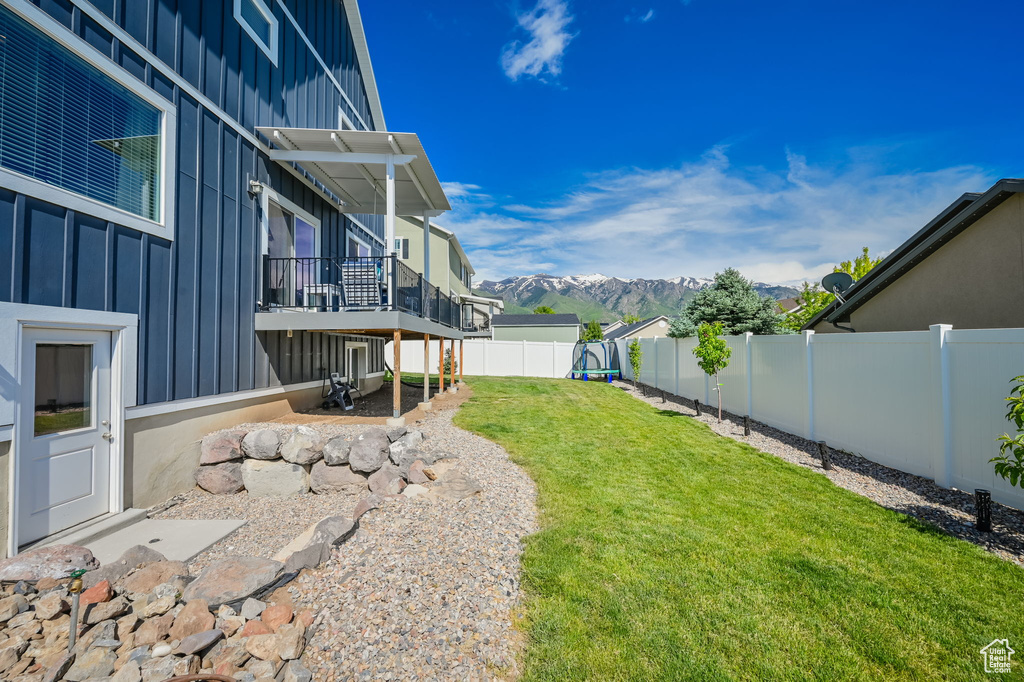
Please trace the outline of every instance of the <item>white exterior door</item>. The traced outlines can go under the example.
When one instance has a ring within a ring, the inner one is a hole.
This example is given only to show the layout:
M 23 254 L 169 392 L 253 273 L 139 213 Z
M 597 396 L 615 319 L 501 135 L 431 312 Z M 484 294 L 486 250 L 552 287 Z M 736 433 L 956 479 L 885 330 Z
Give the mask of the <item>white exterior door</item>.
M 58 330 L 25 328 L 23 335 L 21 370 L 22 397 L 16 434 L 18 534 L 18 544 L 26 544 L 110 511 L 111 433 L 111 332 L 80 330 Z
M 347 371 L 349 383 L 357 388 L 361 388 L 360 384 L 363 374 L 359 363 L 360 351 L 359 347 L 347 346 Z

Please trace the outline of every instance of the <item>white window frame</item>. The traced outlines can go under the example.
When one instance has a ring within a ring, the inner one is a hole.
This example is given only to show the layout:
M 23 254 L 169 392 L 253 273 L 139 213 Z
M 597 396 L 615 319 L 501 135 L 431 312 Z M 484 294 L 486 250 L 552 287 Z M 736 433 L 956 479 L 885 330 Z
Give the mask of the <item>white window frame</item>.
M 407 237 L 395 237 L 395 252 L 399 259 L 399 260 L 406 261 L 411 258 L 410 243 L 410 239 Z
M 159 221 L 154 221 L 116 207 L 5 168 L 0 168 L 0 186 L 16 192 L 168 240 L 173 240 L 175 223 L 176 131 L 176 110 L 174 105 L 82 39 L 26 0 L 5 0 L 9 9 L 33 26 L 117 83 L 161 111 L 160 192 Z
M 371 245 L 357 235 L 352 233 L 347 233 L 345 236 L 345 252 L 343 258 L 348 258 L 348 240 L 353 240 L 365 247 L 370 255 L 367 257 L 372 257 L 372 252 L 373 250 Z
M 269 203 L 272 201 L 286 211 L 299 218 L 313 227 L 315 231 L 315 250 L 317 258 L 322 257 L 321 244 L 322 234 L 321 221 L 298 205 L 283 196 L 264 184 L 260 194 L 261 200 L 261 255 L 269 255 Z M 292 257 L 294 257 L 294 231 L 293 234 L 293 246 Z
M 357 130 L 351 119 L 344 113 L 343 107 L 339 106 L 337 107 L 338 113 L 338 130 L 340 131 Z
M 234 17 L 242 28 L 271 61 L 276 68 L 278 64 L 279 44 L 279 23 L 272 10 L 264 0 L 234 0 Z M 247 22 L 242 14 L 242 2 L 251 2 L 270 24 L 271 33 L 269 45 L 264 42 Z

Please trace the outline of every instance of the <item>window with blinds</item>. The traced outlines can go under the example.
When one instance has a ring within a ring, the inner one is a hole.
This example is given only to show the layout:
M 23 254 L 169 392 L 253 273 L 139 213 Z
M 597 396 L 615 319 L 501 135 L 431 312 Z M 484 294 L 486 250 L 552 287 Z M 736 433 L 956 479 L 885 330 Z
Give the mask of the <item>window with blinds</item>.
M 243 28 L 275 65 L 277 64 L 278 25 L 277 20 L 269 6 L 262 0 L 234 0 L 234 16 Z
M 161 191 L 161 111 L 7 9 L 0 6 L 0 167 L 115 207 L 152 221 L 160 221 Z

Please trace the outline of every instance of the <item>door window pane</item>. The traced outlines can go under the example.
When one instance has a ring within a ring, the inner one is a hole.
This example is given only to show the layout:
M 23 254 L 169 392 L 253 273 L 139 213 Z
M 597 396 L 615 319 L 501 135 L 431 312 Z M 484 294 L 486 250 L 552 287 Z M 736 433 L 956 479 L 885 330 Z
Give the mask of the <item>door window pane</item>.
M 39 436 L 92 426 L 92 387 L 93 349 L 91 345 L 73 345 L 39 344 L 36 346 L 34 435 Z

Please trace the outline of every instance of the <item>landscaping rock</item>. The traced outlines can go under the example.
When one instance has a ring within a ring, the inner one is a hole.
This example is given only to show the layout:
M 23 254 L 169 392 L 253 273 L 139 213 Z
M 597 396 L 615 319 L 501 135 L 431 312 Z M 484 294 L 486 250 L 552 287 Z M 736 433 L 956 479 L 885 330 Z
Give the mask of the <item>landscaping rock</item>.
M 165 560 L 151 563 L 123 578 L 117 587 L 118 591 L 134 601 L 153 592 L 159 585 L 170 582 L 179 583 L 175 579 L 179 576 L 188 576 L 187 566 L 182 562 Z
M 50 620 L 69 610 L 69 603 L 64 599 L 63 595 L 57 592 L 51 592 L 39 598 L 35 602 L 35 610 L 36 616 L 42 620 Z
M 151 646 L 157 644 L 166 638 L 173 623 L 174 619 L 174 613 L 169 613 L 162 616 L 144 621 L 135 633 L 135 647 Z
M 116 639 L 117 633 L 116 623 L 112 620 L 109 620 L 98 623 L 83 634 L 76 643 L 75 650 L 80 653 L 92 648 L 96 642 L 103 640 Z
M 141 666 L 135 661 L 130 660 L 121 667 L 111 678 L 111 682 L 141 682 Z
M 280 447 L 280 453 L 284 460 L 298 465 L 308 465 L 321 460 L 323 456 L 322 452 L 324 444 L 318 432 L 307 426 L 298 426 Z
M 92 604 L 83 610 L 84 616 L 83 618 L 84 622 L 90 625 L 103 621 L 117 618 L 128 612 L 130 605 L 127 599 L 119 596 L 107 602 L 101 602 Z
M 267 604 L 256 599 L 249 598 L 241 605 L 240 615 L 247 620 L 252 620 L 260 617 L 260 616 L 267 607 Z
M 196 654 L 208 648 L 224 637 L 224 632 L 219 629 L 213 629 L 193 634 L 186 637 L 181 640 L 176 651 L 179 654 Z
M 321 494 L 339 492 L 355 494 L 366 490 L 368 486 L 367 478 L 360 474 L 353 472 L 349 466 L 330 466 L 324 460 L 313 464 L 310 474 L 310 487 L 314 493 Z
M 280 639 L 277 635 L 271 634 L 261 634 L 248 637 L 245 643 L 245 648 L 248 653 L 261 660 L 267 660 L 274 661 L 280 659 L 279 651 L 280 647 Z
M 75 661 L 63 678 L 72 682 L 78 682 L 111 675 L 114 671 L 114 665 L 118 656 L 112 651 L 105 648 L 94 648 L 77 656 Z
M 104 580 L 94 586 L 84 591 L 80 594 L 79 601 L 80 607 L 83 608 L 94 603 L 110 601 L 113 597 L 113 591 L 109 581 Z
M 177 660 L 173 657 L 153 657 L 141 664 L 142 682 L 164 682 L 175 675 L 174 671 Z
M 276 604 L 268 607 L 262 614 L 261 617 L 262 622 L 275 632 L 282 626 L 290 623 L 293 615 L 293 610 L 291 606 L 287 604 Z
M 428 483 L 431 479 L 425 474 L 425 464 L 422 459 L 416 459 L 410 466 L 406 477 L 409 483 L 414 484 L 423 484 Z
M 435 483 L 432 490 L 435 494 L 453 500 L 462 500 L 474 494 L 482 491 L 482 487 L 474 480 L 458 472 L 450 472 Z
M 169 637 L 174 640 L 182 640 L 192 635 L 207 631 L 214 627 L 216 619 L 209 609 L 207 602 L 202 599 L 193 599 L 177 614 L 174 623 L 169 632 Z
M 88 571 L 99 568 L 99 562 L 87 548 L 71 545 L 57 545 L 50 547 L 44 547 L 21 553 L 11 558 L 0 561 L 0 581 L 16 582 L 20 580 L 35 581 L 44 578 L 62 579 L 69 577 L 73 571 L 81 569 Z
M 147 604 L 142 611 L 142 618 L 148 618 L 163 615 L 175 607 L 177 601 L 174 595 L 169 595 L 157 599 Z
M 362 433 L 352 444 L 349 454 L 349 463 L 353 471 L 361 472 L 370 474 L 377 471 L 388 460 L 390 443 L 384 430 L 379 428 L 373 428 Z
M 299 660 L 292 660 L 287 662 L 283 669 L 283 673 L 282 682 L 312 682 L 312 672 L 307 669 Z
M 247 435 L 245 431 L 236 430 L 215 433 L 208 435 L 202 439 L 200 461 L 200 465 L 213 465 L 234 460 L 239 460 L 243 458 L 242 439 Z
M 380 508 L 383 504 L 383 499 L 379 494 L 372 493 L 365 497 L 358 502 L 353 512 L 352 519 L 357 520 L 366 513 L 371 510 Z
M 354 521 L 342 516 L 335 516 L 324 519 L 317 524 L 311 536 L 307 546 L 322 543 L 326 543 L 332 545 L 336 545 L 340 544 L 350 536 L 354 530 L 355 526 Z
M 26 609 L 28 605 L 28 601 L 23 595 L 13 595 L 0 600 L 0 622 L 4 622 L 8 621 Z
M 349 464 L 349 454 L 352 443 L 343 436 L 339 436 L 329 440 L 325 445 L 323 449 L 323 459 L 328 466 L 339 466 Z
M 125 551 L 119 559 L 109 564 L 103 565 L 98 569 L 87 573 L 83 576 L 83 584 L 86 588 L 90 588 L 102 581 L 106 580 L 113 584 L 135 569 L 144 564 L 160 561 L 165 561 L 166 557 L 159 552 L 143 545 L 136 545 Z
M 399 468 L 387 462 L 376 472 L 369 477 L 368 482 L 371 492 L 377 493 L 383 495 L 398 495 L 406 485 L 403 479 Z
M 74 653 L 65 653 L 49 668 L 44 678 L 44 682 L 55 682 L 64 679 L 67 672 L 75 662 L 76 656 Z
M 414 448 L 401 451 L 397 456 L 393 452 L 390 460 L 397 466 L 399 471 L 403 478 L 408 478 L 410 469 L 413 463 L 417 461 L 423 462 L 423 459 L 428 456 L 419 450 Z
M 428 495 L 431 491 L 423 485 L 415 484 L 410 484 L 401 492 L 402 496 L 412 498 L 422 497 Z
M 242 439 L 242 449 L 245 456 L 249 458 L 260 460 L 273 460 L 279 457 L 278 451 L 280 444 L 280 439 L 277 432 L 269 429 L 263 429 L 250 432 Z
M 309 477 L 304 468 L 300 465 L 282 461 L 273 462 L 254 460 L 246 460 L 241 467 L 244 484 L 250 496 L 257 497 L 285 497 L 304 494 L 309 492 Z
M 187 603 L 197 599 L 205 600 L 210 607 L 216 608 L 223 604 L 241 601 L 274 582 L 283 568 L 283 563 L 268 559 L 249 557 L 230 557 L 215 562 L 206 568 L 199 577 L 187 587 L 182 597 Z
M 295 573 L 307 568 L 315 568 L 328 560 L 331 555 L 331 544 L 325 542 L 312 544 L 307 546 L 303 549 L 296 551 L 289 555 L 285 562 L 284 573 Z
M 242 630 L 241 637 L 246 638 L 261 635 L 273 634 L 272 630 L 264 623 L 260 620 L 253 620 L 246 623 Z
M 403 426 L 401 427 L 392 427 L 386 429 L 386 434 L 389 440 L 393 443 L 407 434 L 409 430 L 408 427 Z
M 282 660 L 292 660 L 300 657 L 305 647 L 304 628 L 295 625 L 283 624 L 276 629 L 275 633 L 278 638 L 278 648 L 277 652 Z
M 202 466 L 195 470 L 195 480 L 199 487 L 213 494 L 220 495 L 239 493 L 244 487 L 242 472 L 242 465 L 237 462 L 229 462 L 210 466 Z

